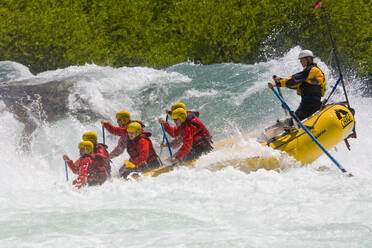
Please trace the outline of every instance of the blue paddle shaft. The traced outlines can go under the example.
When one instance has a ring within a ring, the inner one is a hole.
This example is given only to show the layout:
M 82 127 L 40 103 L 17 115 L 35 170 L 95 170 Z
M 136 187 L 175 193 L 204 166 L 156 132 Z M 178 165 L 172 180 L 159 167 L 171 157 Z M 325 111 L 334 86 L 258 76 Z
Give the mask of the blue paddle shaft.
M 331 91 L 331 92 L 327 98 L 325 102 L 329 102 L 328 101 L 336 89 L 338 85 L 341 81 L 343 76 L 342 75 L 341 73 L 340 76 L 336 83 Z
M 166 133 L 164 127 L 163 123 L 161 123 L 162 130 L 163 132 L 164 138 L 168 147 L 169 152 L 170 154 L 170 158 L 171 158 L 173 157 L 171 149 L 169 143 Z
M 65 171 L 66 177 L 66 181 L 68 181 L 68 170 L 67 161 L 65 161 Z
M 319 142 L 311 133 L 302 123 L 299 119 L 294 116 L 294 118 L 296 121 L 301 127 L 311 138 L 319 147 L 331 160 L 343 173 L 347 172 L 333 157 Z M 288 113 L 292 113 L 291 115 L 292 117 L 293 113 L 289 107 L 286 103 L 274 88 L 271 88 L 274 93 L 282 103 L 282 105 L 290 112 Z
M 163 139 L 161 144 L 164 144 L 165 138 L 165 133 L 163 133 Z M 166 116 L 166 120 L 164 121 L 168 122 L 168 113 Z
M 102 127 L 103 141 L 104 146 L 105 144 L 105 130 L 103 125 Z

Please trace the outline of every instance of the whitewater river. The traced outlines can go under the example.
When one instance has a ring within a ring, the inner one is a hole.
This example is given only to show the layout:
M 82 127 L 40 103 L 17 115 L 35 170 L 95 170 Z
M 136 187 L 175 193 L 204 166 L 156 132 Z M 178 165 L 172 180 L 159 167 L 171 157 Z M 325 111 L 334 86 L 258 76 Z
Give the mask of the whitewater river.
M 354 177 L 345 177 L 325 155 L 307 167 L 300 167 L 294 160 L 268 148 L 262 147 L 252 139 L 238 141 L 231 146 L 219 148 L 199 160 L 194 169 L 181 168 L 158 177 L 125 182 L 115 177 L 126 154 L 113 160 L 113 178 L 100 187 L 85 188 L 78 190 L 71 186 L 72 173 L 67 183 L 62 155 L 67 154 L 76 160 L 78 153 L 77 145 L 84 131 L 96 131 L 102 140 L 100 120 L 104 119 L 115 123 L 115 113 L 125 109 L 130 111 L 134 119 L 143 120 L 147 125 L 147 130 L 152 131 L 154 144 L 158 151 L 162 136 L 160 126 L 156 121 L 174 102 L 183 101 L 191 109 L 200 110 L 200 118 L 210 130 L 216 141 L 253 132 L 274 123 L 277 118 L 283 118 L 284 114 L 277 99 L 266 86 L 273 74 L 285 77 L 302 69 L 296 57 L 301 48 L 295 47 L 282 58 L 252 65 L 234 64 L 201 65 L 186 63 L 159 70 L 148 68 L 115 68 L 92 65 L 76 66 L 32 75 L 25 66 L 9 61 L 0 62 L 0 171 L 0 247 L 167 247 L 171 248 L 240 247 L 372 247 L 372 98 L 362 97 L 361 82 L 354 80 L 348 82 L 349 99 L 356 112 L 358 139 L 350 140 L 352 150 L 348 152 L 343 142 L 330 152 Z M 253 155 L 281 157 L 282 167 L 293 167 L 280 172 L 263 170 L 249 173 L 228 166 L 220 171 L 211 170 L 211 165 L 234 159 L 243 159 Z M 284 89 L 283 94 L 292 108 L 296 108 L 300 100 L 293 91 Z M 335 81 L 325 63 L 317 60 L 328 79 L 328 94 Z M 117 144 L 117 138 L 106 134 L 106 141 L 110 150 Z M 337 93 L 333 100 L 342 99 L 341 91 Z

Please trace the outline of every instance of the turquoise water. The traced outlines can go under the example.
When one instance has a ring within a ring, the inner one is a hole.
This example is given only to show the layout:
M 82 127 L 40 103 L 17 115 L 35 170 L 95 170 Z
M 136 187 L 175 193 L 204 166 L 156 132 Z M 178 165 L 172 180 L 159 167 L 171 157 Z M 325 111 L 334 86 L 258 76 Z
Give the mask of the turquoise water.
M 160 128 L 156 121 L 174 102 L 183 101 L 191 109 L 200 110 L 200 117 L 210 130 L 216 141 L 261 130 L 285 115 L 267 84 L 273 74 L 286 76 L 302 69 L 296 58 L 299 51 L 297 46 L 282 58 L 252 65 L 233 64 L 201 65 L 186 63 L 159 70 L 148 68 L 115 68 L 92 65 L 78 66 L 32 75 L 25 66 L 12 62 L 0 62 L 0 118 L 1 122 L 0 191 L 0 247 L 204 247 L 372 247 L 372 195 L 371 148 L 372 120 L 370 107 L 372 99 L 360 96 L 358 81 L 349 82 L 350 100 L 356 112 L 358 139 L 350 141 L 353 150 L 348 152 L 343 143 L 331 152 L 340 163 L 356 177 L 350 178 L 343 176 L 327 157 L 322 157 L 309 166 L 301 167 L 290 157 L 260 146 L 254 139 L 241 140 L 231 147 L 220 148 L 200 159 L 194 169 L 181 168 L 155 178 L 143 178 L 138 181 L 124 182 L 114 177 L 102 186 L 77 190 L 65 181 L 64 163 L 61 158 L 66 152 L 72 159 L 78 156 L 77 146 L 84 131 L 94 130 L 101 136 L 100 119 L 113 121 L 116 112 L 125 109 L 129 110 L 135 119 L 142 119 L 152 133 L 156 149 L 162 137 Z M 212 165 L 234 159 L 243 159 L 254 155 L 279 157 L 283 166 L 293 167 L 280 172 L 261 170 L 249 173 L 228 166 L 221 170 L 211 170 Z M 300 101 L 293 91 L 284 90 L 283 94 L 292 108 L 296 108 Z M 326 73 L 330 88 L 335 82 L 327 66 L 318 60 L 321 69 Z M 114 160 L 113 174 L 116 174 L 126 154 Z M 116 144 L 117 138 L 106 134 L 106 140 L 111 150 Z M 17 95 L 17 91 L 38 94 L 36 98 Z M 341 94 L 337 93 L 335 100 L 341 99 Z M 20 111 L 18 105 L 23 106 L 25 112 Z M 32 122 L 34 128 L 27 129 Z M 6 86 L 11 89 L 1 91 Z

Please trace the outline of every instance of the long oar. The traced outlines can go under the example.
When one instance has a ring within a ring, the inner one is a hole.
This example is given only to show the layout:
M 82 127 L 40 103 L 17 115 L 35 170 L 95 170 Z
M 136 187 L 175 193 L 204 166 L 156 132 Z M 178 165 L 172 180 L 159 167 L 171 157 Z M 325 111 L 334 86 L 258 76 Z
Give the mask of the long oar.
M 329 23 L 327 14 L 325 10 L 321 5 L 320 8 L 321 9 L 323 13 L 323 17 L 325 21 L 327 28 L 330 40 L 332 45 L 333 51 L 335 58 L 336 63 L 339 73 L 344 93 L 345 98 L 347 103 L 347 106 L 350 107 L 350 105 L 344 81 L 342 75 L 341 65 L 338 57 L 337 48 L 336 46 L 331 32 L 330 25 Z M 317 5 L 318 3 L 318 1 L 320 6 L 321 0 L 320 3 L 318 0 Z
M 330 94 L 329 95 L 326 99 L 322 104 L 325 105 L 328 101 L 335 91 L 342 78 L 342 75 L 340 75 L 340 77 L 337 81 L 335 85 L 333 87 Z
M 104 146 L 105 144 L 105 130 L 103 125 L 102 127 L 103 141 Z
M 283 106 L 287 109 L 291 116 L 311 138 L 319 147 L 331 160 L 343 173 L 347 173 L 347 172 L 331 155 L 319 142 L 311 133 L 302 123 L 297 117 L 278 93 L 274 88 L 271 88 L 274 93 L 282 103 Z M 349 176 L 354 176 L 350 173 L 346 174 Z
M 66 159 L 65 162 L 65 171 L 66 177 L 66 181 L 68 181 L 68 167 Z
M 169 143 L 166 133 L 164 127 L 163 123 L 161 123 L 161 125 L 164 137 L 167 144 L 169 150 L 170 158 L 171 158 L 173 157 L 171 149 Z
M 163 133 L 163 139 L 161 143 L 162 146 L 164 144 L 165 138 L 165 133 Z M 160 156 L 161 155 L 163 148 L 161 145 L 160 152 Z M 168 120 L 168 113 L 166 116 L 166 123 Z

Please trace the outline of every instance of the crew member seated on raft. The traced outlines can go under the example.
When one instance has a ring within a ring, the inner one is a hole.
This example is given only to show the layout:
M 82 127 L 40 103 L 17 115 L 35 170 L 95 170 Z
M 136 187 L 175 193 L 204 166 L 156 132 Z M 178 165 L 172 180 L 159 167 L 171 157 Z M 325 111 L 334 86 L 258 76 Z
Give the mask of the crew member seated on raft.
M 287 87 L 293 89 L 297 89 L 297 94 L 301 96 L 301 102 L 299 108 L 294 112 L 300 121 L 310 116 L 321 108 L 322 105 L 321 98 L 324 94 L 326 89 L 326 81 L 324 73 L 318 68 L 316 63 L 313 62 L 313 53 L 309 50 L 302 50 L 299 54 L 299 58 L 304 70 L 289 77 L 284 79 L 274 75 L 273 78 L 276 84 L 268 83 L 268 88 L 273 88 L 274 86 L 281 87 Z M 293 120 L 289 118 L 286 124 L 293 125 Z
M 116 157 L 122 154 L 125 150 L 127 146 L 128 139 L 128 135 L 126 130 L 128 125 L 133 122 L 135 122 L 131 120 L 130 112 L 124 110 L 117 113 L 116 116 L 118 127 L 112 126 L 109 122 L 101 121 L 102 126 L 112 134 L 118 136 L 120 136 L 117 146 L 110 152 L 109 157 L 111 159 Z M 143 127 L 145 126 L 142 122 L 138 121 L 134 121 L 140 123 Z
M 73 181 L 73 185 L 75 185 L 78 189 L 85 185 L 92 186 L 99 185 L 103 184 L 106 180 L 108 176 L 107 172 L 106 167 L 100 165 L 98 161 L 94 157 L 93 152 L 94 146 L 92 142 L 88 141 L 81 141 L 78 146 L 80 154 L 80 158 L 74 162 L 66 155 L 63 155 L 63 160 L 67 161 L 68 166 L 74 174 L 78 174 L 78 178 Z
M 178 151 L 176 155 L 172 158 L 171 162 L 176 163 L 180 161 L 189 161 L 200 157 L 203 153 L 207 153 L 213 150 L 211 143 L 211 137 L 208 130 L 204 125 L 197 117 L 190 119 L 187 118 L 187 112 L 182 108 L 178 108 L 173 111 L 171 117 L 174 121 L 176 125 L 175 127 L 171 127 L 168 122 L 165 122 L 163 118 L 159 118 L 158 122 L 164 124 L 164 128 L 167 133 L 172 137 L 182 136 L 182 147 Z
M 179 108 L 186 110 L 187 114 L 187 120 L 191 120 L 199 117 L 199 112 L 197 111 L 190 111 L 186 109 L 186 105 L 184 103 L 180 102 L 176 103 L 171 106 L 171 109 L 167 109 L 166 112 L 167 115 L 171 115 L 173 111 Z M 173 148 L 176 148 L 182 144 L 182 136 L 180 135 L 176 137 L 168 144 Z M 165 147 L 167 146 L 164 142 L 162 145 L 161 143 L 161 147 Z
M 126 179 L 130 173 L 135 172 L 145 172 L 156 168 L 161 166 L 161 162 L 157 155 L 150 139 L 151 133 L 145 132 L 142 131 L 142 125 L 137 122 L 133 122 L 128 125 L 126 129 L 128 134 L 127 151 L 130 157 L 129 161 L 124 159 L 124 165 L 120 168 L 119 172 L 120 176 Z
M 109 176 L 110 176 L 111 172 L 111 168 L 109 156 L 107 149 L 107 145 L 101 143 L 97 143 L 97 135 L 96 133 L 91 131 L 92 132 L 87 132 L 82 135 L 82 140 L 85 141 L 91 141 L 93 144 L 94 145 L 93 154 L 95 158 L 99 163 L 101 165 L 105 166 Z

